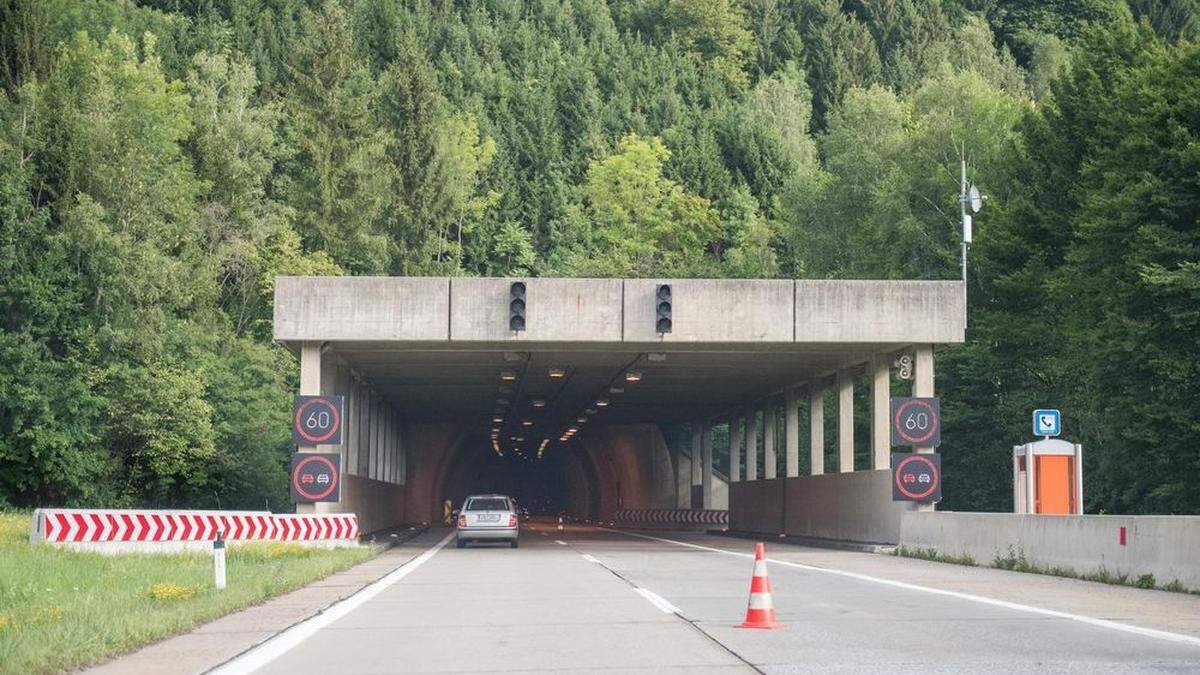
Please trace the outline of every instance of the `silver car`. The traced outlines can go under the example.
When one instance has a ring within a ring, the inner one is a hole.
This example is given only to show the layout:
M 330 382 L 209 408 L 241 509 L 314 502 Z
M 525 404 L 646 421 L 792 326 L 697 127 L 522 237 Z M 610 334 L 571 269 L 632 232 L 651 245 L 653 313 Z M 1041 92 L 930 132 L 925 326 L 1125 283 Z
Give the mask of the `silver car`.
M 457 518 L 457 548 L 465 548 L 468 541 L 508 541 L 512 549 L 519 548 L 519 517 L 515 501 L 508 496 L 495 494 L 486 495 L 473 495 L 466 498 Z

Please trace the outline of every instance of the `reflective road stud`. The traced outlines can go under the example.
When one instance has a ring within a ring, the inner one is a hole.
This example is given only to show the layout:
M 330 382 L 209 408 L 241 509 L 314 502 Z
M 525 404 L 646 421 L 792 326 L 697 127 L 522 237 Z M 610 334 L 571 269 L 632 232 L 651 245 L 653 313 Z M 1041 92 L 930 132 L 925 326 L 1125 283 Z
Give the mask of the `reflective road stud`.
M 745 621 L 736 627 L 749 628 L 773 629 L 781 627 L 776 620 L 776 615 L 773 604 L 765 559 L 765 545 L 760 541 L 756 546 L 754 568 L 748 604 Z
M 225 542 L 219 532 L 217 538 L 213 541 L 214 577 L 214 584 L 216 589 L 220 590 L 226 588 Z

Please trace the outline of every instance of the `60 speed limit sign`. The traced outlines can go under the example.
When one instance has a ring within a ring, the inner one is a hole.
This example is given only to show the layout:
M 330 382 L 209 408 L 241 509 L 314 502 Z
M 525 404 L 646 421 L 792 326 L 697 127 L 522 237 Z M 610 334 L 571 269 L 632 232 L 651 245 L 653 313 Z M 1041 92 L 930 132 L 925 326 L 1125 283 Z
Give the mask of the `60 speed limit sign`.
M 924 398 L 913 397 L 909 398 L 893 398 L 891 402 L 891 443 L 898 446 L 933 447 L 940 445 L 940 399 L 935 397 Z
M 297 396 L 294 401 L 293 414 L 293 442 L 302 446 L 325 445 L 339 445 L 342 441 L 342 426 L 343 396 Z

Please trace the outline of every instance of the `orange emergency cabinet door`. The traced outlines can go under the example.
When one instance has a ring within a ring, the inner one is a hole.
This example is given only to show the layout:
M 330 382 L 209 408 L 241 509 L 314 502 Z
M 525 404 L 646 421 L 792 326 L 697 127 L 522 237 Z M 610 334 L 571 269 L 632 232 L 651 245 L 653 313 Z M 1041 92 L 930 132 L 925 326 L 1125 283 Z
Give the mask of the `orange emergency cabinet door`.
M 1037 463 L 1035 475 L 1036 507 L 1035 512 L 1042 514 L 1075 514 L 1074 503 L 1076 497 L 1074 493 L 1074 458 L 1066 455 L 1040 455 L 1034 457 Z

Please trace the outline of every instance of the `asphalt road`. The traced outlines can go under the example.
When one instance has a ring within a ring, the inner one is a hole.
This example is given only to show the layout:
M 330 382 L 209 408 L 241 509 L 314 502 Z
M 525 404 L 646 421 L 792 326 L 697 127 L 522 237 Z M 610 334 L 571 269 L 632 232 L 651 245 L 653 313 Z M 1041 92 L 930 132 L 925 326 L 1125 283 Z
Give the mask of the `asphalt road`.
M 769 568 L 781 629 L 770 631 L 733 628 L 745 616 L 753 542 L 699 534 L 657 534 L 652 538 L 577 526 L 560 533 L 551 525 L 535 524 L 524 528 L 521 549 L 485 545 L 457 551 L 452 542 L 409 563 L 355 600 L 289 632 L 226 667 L 223 672 L 312 673 L 523 672 L 922 672 L 1200 672 L 1200 597 L 873 555 L 769 544 Z M 447 532 L 443 529 L 411 544 L 433 549 Z

